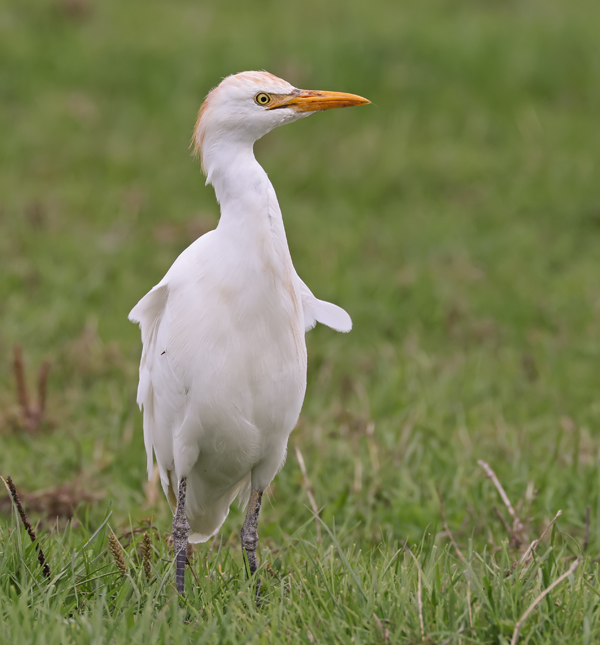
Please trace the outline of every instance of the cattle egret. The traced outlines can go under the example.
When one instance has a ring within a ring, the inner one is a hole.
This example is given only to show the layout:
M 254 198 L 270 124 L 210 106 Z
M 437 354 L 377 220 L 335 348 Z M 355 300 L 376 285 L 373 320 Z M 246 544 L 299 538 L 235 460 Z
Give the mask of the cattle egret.
M 322 110 L 367 104 L 367 99 L 347 93 L 298 90 L 282 79 L 265 72 L 245 72 L 227 77 L 208 94 L 199 112 L 192 143 L 201 160 L 207 183 L 213 185 L 221 213 L 218 225 L 184 250 L 163 278 L 132 310 L 128 319 L 140 324 L 143 349 L 140 363 L 137 402 L 143 410 L 144 437 L 149 477 L 152 473 L 154 452 L 164 492 L 174 514 L 173 527 L 177 591 L 183 595 L 187 542 L 204 542 L 219 531 L 236 496 L 248 509 L 240 537 L 251 577 L 256 573 L 257 525 L 262 495 L 285 461 L 288 438 L 297 422 L 305 394 L 307 369 L 305 333 L 319 322 L 341 332 L 351 331 L 351 317 L 336 305 L 317 299 L 296 273 L 288 246 L 281 213 L 273 186 L 253 154 L 253 144 L 272 129 Z

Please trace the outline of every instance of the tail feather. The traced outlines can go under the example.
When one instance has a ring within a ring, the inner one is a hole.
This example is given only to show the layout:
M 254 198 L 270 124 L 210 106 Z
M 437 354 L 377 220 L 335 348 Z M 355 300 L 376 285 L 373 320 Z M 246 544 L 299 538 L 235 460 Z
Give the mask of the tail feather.
M 215 535 L 220 529 L 229 513 L 230 506 L 238 495 L 243 505 L 247 504 L 249 498 L 251 482 L 251 475 L 249 474 L 230 490 L 219 495 L 209 489 L 198 475 L 193 471 L 188 475 L 187 486 L 186 513 L 191 530 L 189 541 L 193 543 L 200 543 L 205 542 Z

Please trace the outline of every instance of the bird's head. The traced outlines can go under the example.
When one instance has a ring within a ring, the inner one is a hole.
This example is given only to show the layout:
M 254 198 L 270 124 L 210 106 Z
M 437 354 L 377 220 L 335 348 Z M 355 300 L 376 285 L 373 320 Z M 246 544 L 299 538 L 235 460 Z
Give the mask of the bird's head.
M 338 92 L 299 90 L 284 80 L 266 72 L 249 71 L 226 77 L 220 84 L 209 93 L 200 109 L 192 141 L 195 153 L 204 157 L 205 149 L 221 142 L 252 144 L 277 126 L 292 122 L 316 112 L 329 109 L 361 105 L 371 103 L 366 99 L 356 95 Z

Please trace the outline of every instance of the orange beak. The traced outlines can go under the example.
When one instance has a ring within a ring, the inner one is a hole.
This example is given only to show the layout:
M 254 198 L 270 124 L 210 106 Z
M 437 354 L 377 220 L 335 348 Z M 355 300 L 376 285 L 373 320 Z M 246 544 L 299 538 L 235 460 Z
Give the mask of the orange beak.
M 287 107 L 292 107 L 298 112 L 310 112 L 369 104 L 369 100 L 360 96 L 347 93 L 323 91 L 298 90 L 275 100 L 267 109 L 275 109 Z

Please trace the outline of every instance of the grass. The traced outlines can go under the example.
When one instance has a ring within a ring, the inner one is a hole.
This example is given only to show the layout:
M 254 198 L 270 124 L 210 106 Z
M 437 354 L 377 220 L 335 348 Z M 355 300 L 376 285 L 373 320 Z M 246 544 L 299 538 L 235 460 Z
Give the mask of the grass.
M 581 558 L 578 568 L 535 607 L 520 629 L 519 643 L 593 643 L 599 641 L 600 449 L 600 289 L 597 276 L 600 233 L 600 60 L 597 48 L 598 4 L 589 0 L 367 2 L 241 3 L 64 0 L 6 1 L 0 8 L 0 257 L 0 352 L 6 359 L 0 375 L 0 474 L 12 476 L 31 515 L 51 568 L 50 583 L 43 579 L 35 551 L 5 497 L 0 518 L 0 641 L 19 643 L 510 643 L 516 623 L 539 594 Z M 296 269 L 317 296 L 339 303 L 354 317 L 354 331 L 344 336 L 320 327 L 309 333 L 309 383 L 303 414 L 291 440 L 288 462 L 271 487 L 259 524 L 264 604 L 256 609 L 243 570 L 238 537 L 243 514 L 234 507 L 218 541 L 194 553 L 185 604 L 174 595 L 168 546 L 169 510 L 155 485 L 146 485 L 140 414 L 134 404 L 140 332 L 125 319 L 130 308 L 164 273 L 177 254 L 219 218 L 216 204 L 187 148 L 197 109 L 206 91 L 227 73 L 263 67 L 301 87 L 350 91 L 369 97 L 375 106 L 320 115 L 279 130 L 257 144 L 257 154 L 278 191 Z M 46 421 L 34 432 L 20 428 L 10 364 L 14 344 L 21 343 L 30 380 L 46 355 L 52 360 Z M 477 460 L 489 462 L 526 525 L 516 545 L 494 511 L 511 518 Z M 323 521 L 321 543 L 294 448 L 300 448 Z M 152 532 L 153 578 L 147 582 L 138 552 L 143 528 Z M 109 530 L 124 544 L 128 573 L 122 576 L 108 551 Z M 526 564 L 514 566 L 559 510 L 563 513 Z M 444 530 L 436 485 L 441 491 L 447 523 L 465 560 L 461 560 Z M 79 504 L 73 523 L 64 521 L 70 504 Z M 586 550 L 586 508 L 591 508 Z

